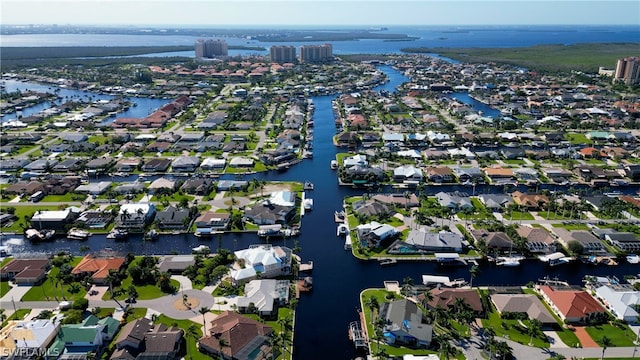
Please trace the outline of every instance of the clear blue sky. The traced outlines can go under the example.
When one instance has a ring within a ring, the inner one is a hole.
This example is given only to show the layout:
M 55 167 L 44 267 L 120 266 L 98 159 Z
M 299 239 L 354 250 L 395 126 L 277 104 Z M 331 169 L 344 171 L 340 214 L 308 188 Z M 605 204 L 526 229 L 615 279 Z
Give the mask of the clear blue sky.
M 505 0 L 497 1 L 475 0 L 416 0 L 412 1 L 374 0 L 350 0 L 340 1 L 318 0 L 292 0 L 280 1 L 258 0 L 129 0 L 0 0 L 1 24 L 71 24 L 94 25 L 112 24 L 147 25 L 197 25 L 218 26 L 299 25 L 474 25 L 601 24 L 640 25 L 640 0 L 559 0 L 553 1 L 531 0 Z

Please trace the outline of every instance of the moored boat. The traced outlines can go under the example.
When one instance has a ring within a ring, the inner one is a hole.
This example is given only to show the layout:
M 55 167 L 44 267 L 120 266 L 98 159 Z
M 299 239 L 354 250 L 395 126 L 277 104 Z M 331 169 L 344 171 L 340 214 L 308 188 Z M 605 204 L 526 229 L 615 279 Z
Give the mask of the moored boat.
M 631 264 L 636 264 L 640 263 L 640 255 L 634 254 L 630 254 L 632 255 L 627 255 L 626 258 L 627 262 Z
M 314 184 L 312 182 L 306 181 L 303 186 L 303 189 L 306 190 L 313 190 L 314 188 Z
M 86 240 L 91 234 L 87 231 L 81 229 L 73 228 L 72 227 L 67 234 L 67 239 L 74 240 Z
M 338 165 L 337 160 L 331 160 L 330 167 L 332 170 L 336 170 L 338 167 Z
M 25 236 L 28 240 L 33 241 L 46 241 L 50 240 L 54 237 L 55 233 L 55 230 L 49 229 L 43 229 L 39 230 L 35 229 L 29 229 L 25 231 Z
M 126 229 L 119 228 L 115 228 L 105 237 L 108 239 L 120 240 L 124 240 L 128 237 L 129 233 Z
M 337 236 L 346 236 L 346 235 L 349 231 L 347 224 L 341 223 L 337 226 Z

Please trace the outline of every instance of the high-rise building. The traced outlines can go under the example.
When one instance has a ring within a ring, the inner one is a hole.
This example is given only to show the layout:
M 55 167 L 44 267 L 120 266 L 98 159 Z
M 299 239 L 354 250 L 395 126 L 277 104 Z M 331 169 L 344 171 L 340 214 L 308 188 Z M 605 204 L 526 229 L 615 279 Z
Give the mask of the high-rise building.
M 321 62 L 325 62 L 329 61 L 333 59 L 332 48 L 332 44 L 323 44 L 321 45 L 304 45 L 300 47 L 300 62 L 307 63 Z
M 640 57 L 628 57 L 626 58 L 618 59 L 616 68 L 615 72 L 614 81 L 623 81 L 626 85 L 636 84 L 640 83 Z
M 270 49 L 270 58 L 272 62 L 281 63 L 295 63 L 297 59 L 296 56 L 296 48 L 293 46 L 272 46 Z
M 201 39 L 195 43 L 195 52 L 196 58 L 212 58 L 218 56 L 228 56 L 228 48 L 227 44 L 224 40 L 216 39 L 209 39 L 205 40 Z

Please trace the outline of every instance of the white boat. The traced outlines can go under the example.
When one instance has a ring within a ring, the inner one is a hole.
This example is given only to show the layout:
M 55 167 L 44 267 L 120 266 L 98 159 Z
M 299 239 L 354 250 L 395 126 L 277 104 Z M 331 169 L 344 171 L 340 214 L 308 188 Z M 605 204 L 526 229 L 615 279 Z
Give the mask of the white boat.
M 306 190 L 313 190 L 314 188 L 314 184 L 312 182 L 306 181 L 303 186 L 303 189 Z
M 52 239 L 55 234 L 55 230 L 45 229 L 38 230 L 36 229 L 27 229 L 25 232 L 25 236 L 28 240 L 33 241 L 47 241 L 51 239 Z
M 312 210 L 313 208 L 313 199 L 311 198 L 306 198 L 305 200 L 304 198 L 303 205 L 305 210 Z
M 159 234 L 155 229 L 151 229 L 150 231 L 145 234 L 144 239 L 147 240 L 154 240 L 158 238 Z
M 127 238 L 129 234 L 127 230 L 125 229 L 114 228 L 106 237 L 107 239 L 122 240 L 126 239 Z
M 67 234 L 67 238 L 71 240 L 86 240 L 91 234 L 87 231 L 75 228 L 72 229 L 71 228 Z
M 519 266 L 521 258 L 515 257 L 500 257 L 496 259 L 496 265 L 500 266 L 511 267 Z
M 336 170 L 338 167 L 338 165 L 337 160 L 331 160 L 330 167 L 332 170 Z
M 630 254 L 632 255 L 627 255 L 626 258 L 627 262 L 631 264 L 636 264 L 640 263 L 640 255 L 634 254 Z
M 337 236 L 346 236 L 346 235 L 349 231 L 348 227 L 346 224 L 340 223 L 337 227 Z
M 193 253 L 210 252 L 210 248 L 206 245 L 200 245 L 191 249 Z

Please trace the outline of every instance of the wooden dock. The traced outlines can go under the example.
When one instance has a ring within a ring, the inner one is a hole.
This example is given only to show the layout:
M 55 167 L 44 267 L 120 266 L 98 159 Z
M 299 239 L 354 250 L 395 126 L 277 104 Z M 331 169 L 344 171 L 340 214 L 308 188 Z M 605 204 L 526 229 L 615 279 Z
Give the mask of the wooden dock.
M 299 269 L 300 272 L 312 272 L 313 268 L 313 261 L 308 261 L 310 262 L 300 264 Z
M 302 279 L 298 279 L 296 283 L 296 299 L 300 299 L 300 293 L 303 292 L 310 292 L 312 291 L 312 287 L 313 281 L 311 277 L 306 277 Z

